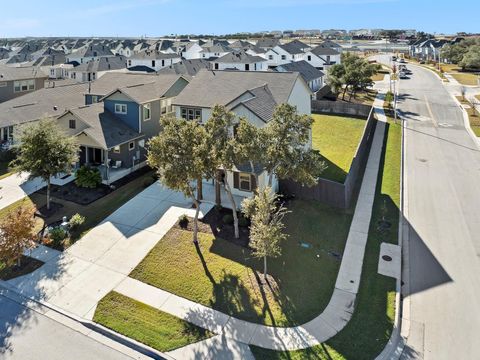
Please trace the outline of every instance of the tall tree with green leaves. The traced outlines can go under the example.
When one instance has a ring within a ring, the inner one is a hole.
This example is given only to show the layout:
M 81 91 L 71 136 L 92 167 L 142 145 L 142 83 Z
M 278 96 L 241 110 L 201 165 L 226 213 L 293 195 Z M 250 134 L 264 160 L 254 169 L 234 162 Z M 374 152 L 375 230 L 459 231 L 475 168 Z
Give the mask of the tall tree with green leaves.
M 59 128 L 54 120 L 50 118 L 45 118 L 38 122 L 21 127 L 15 135 L 16 144 L 14 147 L 17 157 L 12 164 L 16 171 L 24 171 L 29 173 L 29 178 L 31 179 L 39 177 L 47 183 L 47 209 L 50 209 L 50 199 L 51 177 L 61 173 L 65 173 L 70 171 L 72 166 L 78 159 L 79 148 L 74 138 L 68 136 Z
M 198 244 L 198 219 L 201 201 L 197 196 L 195 184 L 198 179 L 210 178 L 216 169 L 215 162 L 211 159 L 206 140 L 207 135 L 204 127 L 195 121 L 188 121 L 184 119 L 177 119 L 174 117 L 165 117 L 161 119 L 162 131 L 159 135 L 150 139 L 149 144 L 147 158 L 148 164 L 152 167 L 157 169 L 160 180 L 164 185 L 173 190 L 181 192 L 187 197 L 192 199 L 196 209 L 194 219 L 193 243 Z
M 207 146 L 210 152 L 210 159 L 214 162 L 217 169 L 223 168 L 226 171 L 233 172 L 236 165 L 255 160 L 253 156 L 253 149 L 247 153 L 253 157 L 248 159 L 245 148 L 251 149 L 254 145 L 253 142 L 255 138 L 243 136 L 242 137 L 234 136 L 234 131 L 236 115 L 232 112 L 230 112 L 223 106 L 217 105 L 213 107 L 211 115 L 205 124 Z M 237 205 L 232 191 L 232 187 L 228 180 L 227 175 L 223 180 L 224 189 L 228 196 L 232 207 L 232 213 L 234 221 L 234 235 L 236 239 L 240 237 L 237 210 Z M 242 126 L 245 127 L 246 119 L 240 119 Z M 254 173 L 253 168 L 252 164 L 252 172 Z
M 277 179 L 291 179 L 302 184 L 309 186 L 313 186 L 317 181 L 325 166 L 318 151 L 311 149 L 310 143 L 311 131 L 313 120 L 310 115 L 298 114 L 296 107 L 286 104 L 281 104 L 275 110 L 272 119 L 263 129 L 262 141 L 265 141 L 261 162 L 269 174 L 268 186 L 272 187 L 273 179 L 274 175 Z
M 356 91 L 365 89 L 373 84 L 372 77 L 374 75 L 380 70 L 381 66 L 377 64 L 370 64 L 367 60 L 352 53 L 344 52 L 341 56 L 341 63 L 333 65 L 328 71 L 328 82 L 329 84 L 337 94 L 343 89 L 342 99 L 345 100 L 345 96 L 348 90 L 350 90 L 350 95 L 355 96 Z
M 266 280 L 267 272 L 267 258 L 274 258 L 281 255 L 281 248 L 280 243 L 288 238 L 288 234 L 284 233 L 284 228 L 283 219 L 288 210 L 282 205 L 278 204 L 278 195 L 274 193 L 270 187 L 265 187 L 257 192 L 254 197 L 245 199 L 242 203 L 242 210 L 246 217 L 250 218 L 251 222 L 250 231 L 250 240 L 249 245 L 253 250 L 253 255 L 259 258 L 263 258 L 264 266 L 264 277 Z

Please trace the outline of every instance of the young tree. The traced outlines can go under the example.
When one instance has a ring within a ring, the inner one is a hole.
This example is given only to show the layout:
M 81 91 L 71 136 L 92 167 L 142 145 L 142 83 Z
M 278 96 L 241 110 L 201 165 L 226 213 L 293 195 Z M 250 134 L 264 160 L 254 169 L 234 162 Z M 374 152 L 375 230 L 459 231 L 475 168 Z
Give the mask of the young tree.
M 283 217 L 287 213 L 287 209 L 281 205 L 277 204 L 278 196 L 274 193 L 270 187 L 265 187 L 257 192 L 254 197 L 245 199 L 242 204 L 242 210 L 245 215 L 251 219 L 250 234 L 250 241 L 249 245 L 253 248 L 253 256 L 263 258 L 264 262 L 264 277 L 266 280 L 267 272 L 267 257 L 278 257 L 281 253 L 280 243 L 287 239 L 288 235 L 283 232 L 284 228 Z
M 292 179 L 305 185 L 311 186 L 315 184 L 322 171 L 326 168 L 318 151 L 311 149 L 309 145 L 310 140 L 311 128 L 313 120 L 310 116 L 298 114 L 295 107 L 288 104 L 282 104 L 277 107 L 270 122 L 263 129 L 264 133 L 263 138 L 265 148 L 261 162 L 269 174 L 268 186 L 272 188 L 273 176 L 275 176 L 279 179 Z
M 68 136 L 58 127 L 53 119 L 46 118 L 36 123 L 22 127 L 16 136 L 17 144 L 14 149 L 17 153 L 17 157 L 12 164 L 17 171 L 24 171 L 29 173 L 29 178 L 31 179 L 39 177 L 47 183 L 47 209 L 50 209 L 50 195 L 51 177 L 63 172 L 70 172 L 71 166 L 78 160 L 78 146 L 74 139 Z
M 35 245 L 34 239 L 35 235 L 33 231 L 35 223 L 34 216 L 34 211 L 32 208 L 20 207 L 9 213 L 0 224 L 0 260 L 9 266 L 10 266 L 16 263 L 20 267 L 23 253 L 27 249 L 33 248 Z
M 157 136 L 150 139 L 147 158 L 149 165 L 157 169 L 160 179 L 163 184 L 171 189 L 182 192 L 185 196 L 191 198 L 196 208 L 194 220 L 193 242 L 198 245 L 198 218 L 201 201 L 196 193 L 194 184 L 198 179 L 209 178 L 215 169 L 215 164 L 210 157 L 206 141 L 206 133 L 204 127 L 195 121 L 189 121 L 172 117 L 165 117 L 161 119 L 162 128 L 162 132 Z

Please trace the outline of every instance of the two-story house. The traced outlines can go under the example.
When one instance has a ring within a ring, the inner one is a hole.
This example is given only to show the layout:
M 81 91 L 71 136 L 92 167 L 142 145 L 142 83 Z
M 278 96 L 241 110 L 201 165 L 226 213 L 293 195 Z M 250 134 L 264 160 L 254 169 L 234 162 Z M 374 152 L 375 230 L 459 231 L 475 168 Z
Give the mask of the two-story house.
M 341 61 L 341 55 L 339 52 L 332 48 L 320 45 L 308 51 L 303 55 L 302 60 L 304 60 L 316 68 L 320 70 L 328 70 L 329 67 L 335 64 L 339 64 Z
M 266 61 L 265 59 L 259 56 L 254 56 L 247 53 L 244 50 L 232 52 L 211 61 L 213 69 L 218 70 L 232 70 L 234 69 L 244 71 L 260 71 L 267 70 Z
M 191 81 L 189 85 L 175 98 L 173 103 L 178 118 L 182 118 L 203 123 L 209 118 L 214 105 L 222 105 L 240 117 L 244 117 L 257 127 L 263 127 L 270 121 L 277 105 L 287 103 L 295 106 L 299 114 L 311 114 L 311 90 L 298 72 L 244 71 L 201 70 Z M 259 163 L 255 165 L 254 174 L 248 164 L 237 164 L 233 171 L 221 171 L 233 188 L 233 192 L 236 196 L 247 197 L 251 196 L 256 186 L 266 186 L 268 182 L 268 174 Z M 274 189 L 278 191 L 278 183 L 275 179 L 272 184 Z M 258 177 L 258 184 L 255 182 Z M 215 186 L 220 186 L 217 182 Z
M 37 67 L 18 67 L 0 66 L 0 103 L 26 94 L 44 87 L 44 83 L 48 76 Z
M 181 61 L 181 56 L 177 54 L 167 54 L 159 51 L 151 50 L 146 50 L 131 56 L 127 61 L 127 68 L 138 67 L 146 67 L 151 69 L 157 71 L 163 68 L 174 64 Z
M 108 184 L 119 179 L 137 169 L 146 165 L 146 148 L 147 140 L 161 132 L 160 117 L 173 112 L 172 99 L 176 96 L 187 86 L 188 82 L 183 76 L 171 75 L 162 75 L 160 76 L 149 76 L 149 82 L 127 86 L 113 90 L 97 103 L 68 110 L 58 118 L 59 125 L 69 134 L 76 137 L 80 147 L 79 166 L 87 164 L 98 168 L 102 175 L 103 183 Z
M 298 72 L 309 86 L 312 92 L 312 97 L 314 97 L 316 92 L 324 86 L 324 79 L 325 75 L 322 71 L 317 69 L 304 60 L 277 66 L 274 71 L 283 72 Z

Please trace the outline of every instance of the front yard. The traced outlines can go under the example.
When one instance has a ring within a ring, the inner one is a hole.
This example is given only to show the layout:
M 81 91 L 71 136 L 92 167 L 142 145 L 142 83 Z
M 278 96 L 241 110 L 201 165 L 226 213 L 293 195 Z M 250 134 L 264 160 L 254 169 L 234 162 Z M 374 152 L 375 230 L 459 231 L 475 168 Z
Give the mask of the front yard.
M 443 71 L 448 73 L 457 80 L 460 84 L 465 85 L 472 85 L 474 86 L 479 85 L 478 81 L 479 77 L 478 73 L 464 71 L 456 65 L 454 64 L 443 64 L 442 63 L 441 68 Z
M 387 127 L 371 222 L 362 273 L 362 277 L 353 317 L 343 330 L 325 343 L 305 350 L 286 352 L 273 351 L 251 346 L 252 351 L 257 359 L 296 360 L 307 359 L 340 360 L 352 359 L 361 360 L 370 360 L 375 358 L 383 349 L 389 340 L 393 326 L 395 310 L 395 279 L 378 274 L 377 269 L 381 242 L 398 244 L 398 233 L 400 197 L 401 124 L 394 124 L 390 118 Z M 379 229 L 379 222 L 384 214 L 391 226 L 389 229 Z
M 328 167 L 322 175 L 323 178 L 342 183 L 344 182 L 349 171 L 354 155 L 362 136 L 366 124 L 366 120 L 345 116 L 340 116 L 312 114 L 314 121 L 312 128 L 312 142 L 313 148 L 319 150 Z
M 261 285 L 262 262 L 253 258 L 249 249 L 220 238 L 215 238 L 212 232 L 207 233 L 203 225 L 198 248 L 192 243 L 192 232 L 176 227 L 172 228 L 132 272 L 130 276 L 145 283 L 160 288 L 247 321 L 278 326 L 289 326 L 306 322 L 321 313 L 328 303 L 332 294 L 352 216 L 343 212 L 313 201 L 292 200 L 287 205 L 291 211 L 286 218 L 287 231 L 290 235 L 289 239 L 282 244 L 282 255 L 276 259 L 269 259 L 268 284 Z M 135 326 L 142 317 L 131 304 L 121 304 L 122 312 L 132 314 L 132 318 L 117 321 L 112 308 L 102 320 L 95 314 L 95 319 L 114 330 L 127 335 L 127 329 Z M 142 341 L 141 336 L 132 334 L 136 340 Z M 113 307 L 107 303 L 105 307 Z

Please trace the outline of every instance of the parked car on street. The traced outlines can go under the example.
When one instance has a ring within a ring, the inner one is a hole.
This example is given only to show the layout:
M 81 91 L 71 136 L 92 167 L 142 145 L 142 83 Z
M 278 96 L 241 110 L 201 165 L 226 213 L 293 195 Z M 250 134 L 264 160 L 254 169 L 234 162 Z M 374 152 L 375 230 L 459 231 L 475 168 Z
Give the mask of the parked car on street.
M 399 79 L 406 79 L 408 78 L 406 73 L 404 71 L 400 71 L 398 77 L 399 75 Z

